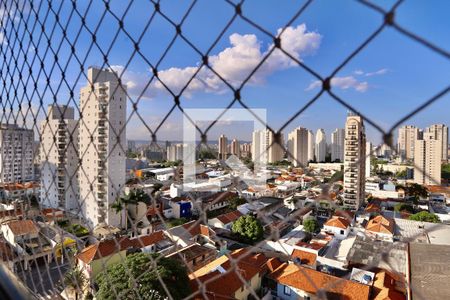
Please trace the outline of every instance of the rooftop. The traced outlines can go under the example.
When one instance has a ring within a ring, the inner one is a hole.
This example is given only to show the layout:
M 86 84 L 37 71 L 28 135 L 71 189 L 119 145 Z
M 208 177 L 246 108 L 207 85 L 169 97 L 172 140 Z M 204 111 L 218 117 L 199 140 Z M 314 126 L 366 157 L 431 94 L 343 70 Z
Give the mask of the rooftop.
M 334 216 L 328 220 L 324 223 L 324 226 L 337 227 L 337 228 L 346 229 L 350 226 L 350 223 L 346 218 L 338 216 Z
M 394 221 L 393 219 L 387 218 L 381 215 L 378 215 L 370 220 L 366 226 L 366 230 L 377 233 L 390 234 L 394 235 Z

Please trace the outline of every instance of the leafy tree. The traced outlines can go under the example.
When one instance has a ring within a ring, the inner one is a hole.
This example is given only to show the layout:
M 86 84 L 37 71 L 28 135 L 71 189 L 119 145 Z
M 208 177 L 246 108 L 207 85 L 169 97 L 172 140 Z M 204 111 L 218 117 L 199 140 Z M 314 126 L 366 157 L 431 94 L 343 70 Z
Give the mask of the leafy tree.
M 216 159 L 217 157 L 214 153 L 214 152 L 209 149 L 202 149 L 201 151 L 200 149 L 198 156 L 200 160 L 211 159 Z
M 102 300 L 125 299 L 161 299 L 169 297 L 159 279 L 160 277 L 173 299 L 182 299 L 190 295 L 189 279 L 187 273 L 186 267 L 178 261 L 167 257 L 158 257 L 159 254 L 135 253 L 127 256 L 122 262 L 115 264 L 109 266 L 94 279 L 98 286 L 98 290 L 96 294 L 97 299 Z M 154 266 L 153 260 L 158 258 L 157 266 Z
M 409 219 L 410 220 L 435 223 L 440 223 L 440 220 L 438 216 L 432 213 L 430 213 L 426 211 L 422 211 L 422 212 L 417 213 L 410 216 Z
M 397 172 L 396 171 L 395 177 L 398 178 L 406 178 L 407 173 L 406 170 L 402 170 Z
M 167 222 L 166 223 L 169 228 L 175 227 L 186 223 L 188 221 L 187 219 L 182 217 L 183 218 L 173 219 L 172 219 Z
M 416 183 L 412 183 L 404 187 L 406 195 L 414 197 L 414 199 L 418 200 L 420 198 L 424 198 L 428 197 L 428 189 L 425 187 L 421 185 Z
M 259 220 L 254 217 L 250 215 L 242 216 L 233 223 L 232 228 L 232 232 L 240 236 L 245 239 L 247 239 L 253 242 L 260 241 L 263 237 L 263 228 Z
M 342 171 L 338 171 L 336 172 L 331 176 L 330 181 L 330 182 L 343 181 L 343 173 Z
M 236 197 L 231 198 L 229 201 L 229 208 L 232 210 L 236 210 L 238 206 L 246 203 L 247 202 L 244 198 L 236 196 Z
M 450 180 L 450 163 L 448 164 L 443 164 L 441 170 L 441 177 L 446 180 Z
M 117 197 L 115 201 L 111 204 L 111 208 L 116 212 L 114 213 L 120 214 L 120 227 L 122 227 L 122 215 L 121 213 L 124 209 L 126 213 L 128 210 L 128 205 L 131 204 L 137 204 L 140 202 L 144 203 L 148 205 L 151 204 L 151 199 L 149 195 L 141 189 L 133 189 L 135 190 L 130 190 L 130 192 L 126 195 L 119 197 Z M 126 221 L 128 221 L 128 212 L 126 215 Z M 125 226 L 126 228 L 127 226 L 127 222 L 126 222 Z
M 87 282 L 87 280 L 84 274 L 80 269 L 76 268 L 73 268 L 68 271 L 65 274 L 63 278 L 63 283 L 65 287 L 68 287 L 74 290 L 75 294 L 75 299 L 77 300 L 79 295 L 79 294 L 83 294 L 83 291 Z
M 308 232 L 309 233 L 316 233 L 320 231 L 320 226 L 318 222 L 315 218 L 309 217 L 311 218 L 308 218 L 303 221 L 304 231 Z
M 410 213 L 414 213 L 414 209 L 411 205 L 404 203 L 399 203 L 395 205 L 394 208 L 395 211 L 400 212 L 405 211 Z

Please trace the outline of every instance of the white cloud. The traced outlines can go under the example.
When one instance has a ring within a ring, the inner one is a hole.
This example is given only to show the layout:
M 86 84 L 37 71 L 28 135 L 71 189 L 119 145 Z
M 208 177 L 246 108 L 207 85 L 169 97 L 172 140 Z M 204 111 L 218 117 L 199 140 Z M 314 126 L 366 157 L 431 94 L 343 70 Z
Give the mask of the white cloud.
M 346 76 L 344 77 L 333 77 L 331 80 L 331 85 L 332 87 L 336 87 L 344 90 L 352 88 L 353 89 L 359 92 L 364 92 L 368 89 L 369 85 L 368 82 L 364 81 L 360 81 L 353 76 Z M 322 86 L 322 82 L 318 80 L 317 81 L 313 81 L 306 89 L 307 91 L 312 90 L 318 88 Z
M 365 73 L 365 76 L 368 77 L 373 76 L 386 74 L 388 71 L 388 69 L 384 68 L 381 69 L 373 72 L 369 72 Z
M 364 71 L 360 70 L 355 70 L 354 73 L 356 75 L 363 75 L 364 73 Z
M 234 87 L 239 86 L 253 71 L 273 46 L 272 42 L 263 51 L 262 42 L 253 34 L 242 35 L 234 32 L 229 38 L 230 46 L 215 55 L 208 57 L 209 65 L 225 80 Z M 281 35 L 281 28 L 277 32 L 281 39 L 281 45 L 284 50 L 300 61 L 303 56 L 313 53 L 319 48 L 322 36 L 316 32 L 307 31 L 305 23 L 294 27 L 287 27 Z M 202 67 L 186 89 L 184 95 L 188 96 L 195 92 L 223 93 L 227 86 L 221 79 L 206 67 Z M 296 63 L 278 49 L 275 49 L 264 63 L 248 82 L 252 84 L 262 84 L 268 76 L 275 72 L 296 66 Z M 158 76 L 167 87 L 177 95 L 198 70 L 198 65 L 181 68 L 175 67 L 159 71 Z M 150 71 L 147 75 L 126 70 L 123 77 L 132 95 L 139 95 L 151 76 Z M 163 84 L 157 80 L 152 82 L 150 90 L 144 94 L 148 97 L 153 97 L 159 91 L 167 91 Z M 117 70 L 123 70 L 123 66 L 113 66 Z

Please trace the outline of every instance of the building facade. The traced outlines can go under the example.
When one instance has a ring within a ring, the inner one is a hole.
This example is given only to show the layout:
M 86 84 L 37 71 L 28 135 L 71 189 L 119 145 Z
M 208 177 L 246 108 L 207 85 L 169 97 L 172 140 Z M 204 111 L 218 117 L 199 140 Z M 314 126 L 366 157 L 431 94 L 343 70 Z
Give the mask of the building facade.
M 414 167 L 414 182 L 419 184 L 426 185 L 441 185 L 441 170 L 442 148 L 442 144 L 440 139 L 434 139 L 433 135 L 428 136 L 424 135 L 424 138 L 415 142 Z
M 40 150 L 41 172 L 40 203 L 45 207 L 58 208 L 64 210 L 80 209 L 79 208 L 78 162 L 79 164 L 78 141 L 78 122 L 74 117 L 74 107 L 54 105 L 48 105 L 48 119 L 42 122 L 40 129 L 41 139 Z
M 361 116 L 353 115 L 348 115 L 345 128 L 344 167 L 344 206 L 350 207 L 352 209 L 357 210 L 365 200 L 365 172 L 366 138 L 363 120 Z
M 175 161 L 182 160 L 183 158 L 183 153 L 184 145 L 182 144 L 172 144 L 167 147 L 167 161 Z
M 440 141 L 442 150 L 442 161 L 447 162 L 448 160 L 448 128 L 446 125 L 442 124 L 434 124 L 425 129 L 424 134 L 425 135 L 426 134 L 433 137 L 433 139 L 438 140 Z
M 228 140 L 226 136 L 222 134 L 219 138 L 218 145 L 218 149 L 219 159 L 224 159 L 224 161 L 227 157 L 228 151 L 227 147 L 228 145 Z
M 17 183 L 30 181 L 34 181 L 34 166 L 33 162 L 34 158 L 34 131 L 31 129 L 22 128 L 14 124 L 0 124 L 0 183 Z
M 419 128 L 409 125 L 399 127 L 398 132 L 398 152 L 402 160 L 413 160 L 415 151 L 414 150 L 416 140 L 420 139 L 420 133 Z
M 288 160 L 292 162 L 295 167 L 302 166 L 307 166 L 308 162 L 308 151 L 309 147 L 308 140 L 308 129 L 301 127 L 295 129 L 290 133 L 288 135 L 287 150 L 288 148 Z
M 318 129 L 316 134 L 315 141 L 315 158 L 317 162 L 325 162 L 327 151 L 327 145 L 325 131 L 322 129 Z
M 83 121 L 79 125 L 79 150 L 81 158 L 81 163 L 79 173 L 80 199 L 82 206 L 82 214 L 90 226 L 94 227 L 98 224 L 103 222 L 109 225 L 118 226 L 120 222 L 120 216 L 109 207 L 121 193 L 125 183 L 126 175 L 126 156 L 125 152 L 127 148 L 126 139 L 126 107 L 127 103 L 125 87 L 120 84 L 116 73 L 110 70 L 90 67 L 88 71 L 88 84 L 80 90 L 80 106 L 82 110 Z
M 333 162 L 337 160 L 341 162 L 344 160 L 344 145 L 345 133 L 345 129 L 337 128 L 336 128 L 334 132 L 331 135 L 331 161 Z
M 315 144 L 314 135 L 312 131 L 310 130 L 308 130 L 308 161 L 314 161 L 315 155 Z
M 230 153 L 235 156 L 240 157 L 240 144 L 238 140 L 237 139 L 233 139 L 231 143 L 231 149 Z
M 275 142 L 275 136 L 273 132 L 267 129 L 265 130 L 254 131 L 252 135 L 252 149 L 251 153 L 253 162 L 258 163 L 273 163 L 282 160 L 284 156 L 284 151 L 281 145 L 285 145 L 284 144 L 283 134 L 281 132 L 280 137 L 281 141 L 278 143 Z

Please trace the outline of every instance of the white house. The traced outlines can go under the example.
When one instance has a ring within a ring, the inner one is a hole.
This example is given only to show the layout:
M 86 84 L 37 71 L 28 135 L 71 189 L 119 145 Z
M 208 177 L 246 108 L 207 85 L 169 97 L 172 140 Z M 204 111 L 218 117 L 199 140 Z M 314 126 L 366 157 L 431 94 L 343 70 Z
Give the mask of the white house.
M 332 216 L 331 218 L 324 223 L 323 229 L 325 232 L 332 233 L 336 238 L 341 239 L 345 239 L 348 235 L 350 232 L 351 227 L 351 223 L 347 218 L 339 216 Z

